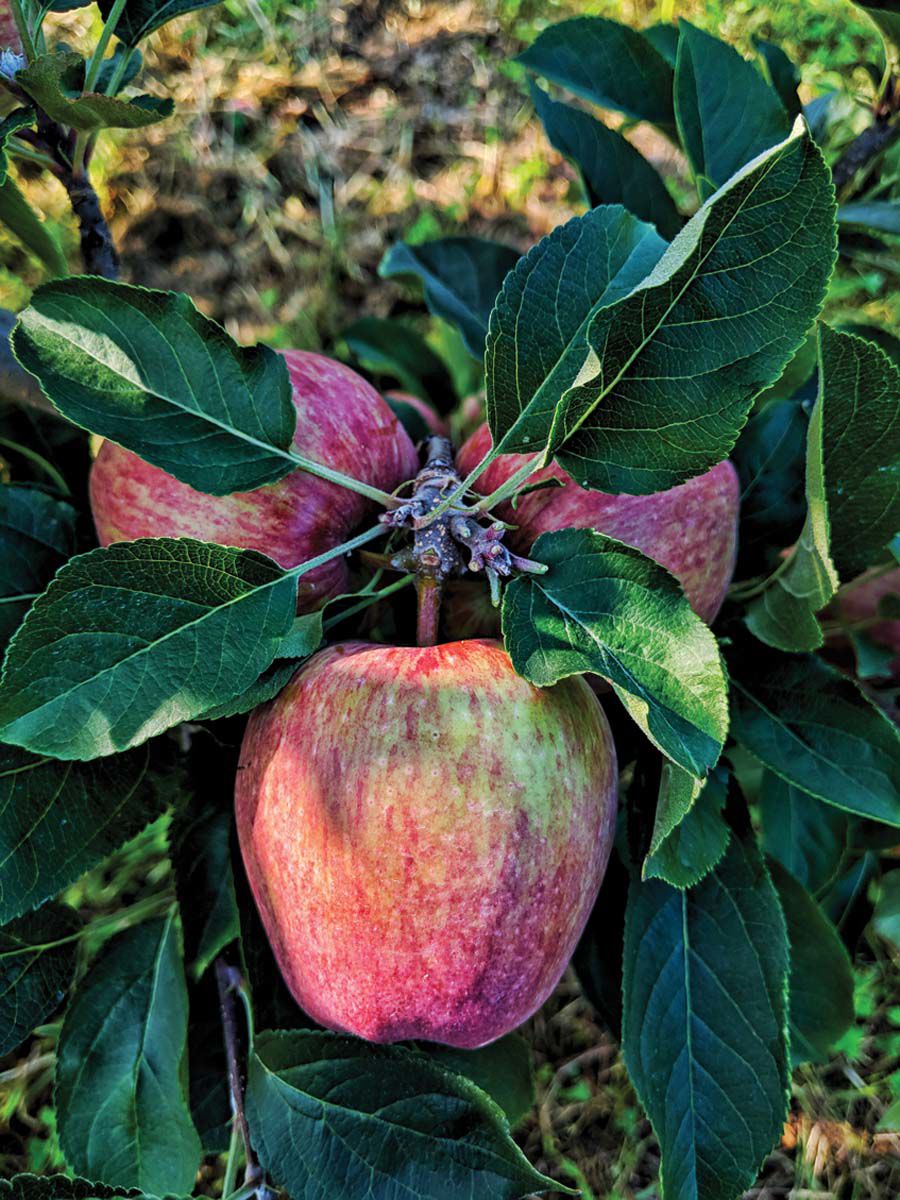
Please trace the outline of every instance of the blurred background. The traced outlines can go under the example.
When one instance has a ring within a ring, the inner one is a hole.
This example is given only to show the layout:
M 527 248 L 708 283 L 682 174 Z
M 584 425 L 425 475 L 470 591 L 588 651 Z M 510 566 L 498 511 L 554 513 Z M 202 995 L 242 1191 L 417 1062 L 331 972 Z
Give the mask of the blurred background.
M 388 245 L 464 231 L 502 240 L 523 250 L 585 205 L 575 171 L 548 144 L 527 98 L 523 70 L 511 60 L 544 26 L 572 15 L 601 14 L 639 27 L 684 15 L 750 54 L 754 35 L 779 43 L 800 68 L 804 102 L 828 90 L 840 90 L 846 142 L 869 121 L 873 80 L 860 64 L 881 54 L 876 28 L 846 0 L 593 0 L 344 0 L 227 0 L 217 7 L 173 21 L 144 44 L 143 90 L 176 99 L 175 117 L 143 131 L 109 131 L 101 137 L 92 171 L 130 282 L 184 291 L 240 340 L 331 351 L 360 317 L 395 317 L 421 333 L 449 367 L 459 396 L 478 389 L 479 371 L 447 325 L 424 315 L 414 286 L 378 277 L 378 264 Z M 802 1068 L 795 1076 L 792 1116 L 752 1198 L 891 1200 L 900 1192 L 900 955 L 869 929 L 870 955 L 857 974 L 857 1023 L 830 1064 Z M 570 973 L 529 1031 L 536 1050 L 538 1101 L 516 1136 L 538 1168 L 592 1197 L 657 1198 L 658 1150 L 625 1075 L 617 1050 Z M 22 1057 L 0 1061 L 0 1174 L 64 1169 L 55 1134 L 51 1089 L 54 1029 L 50 1026 Z M 70 903 L 110 914 L 159 883 L 168 873 L 163 825 L 158 823 L 71 890 Z M 831 285 L 827 315 L 898 328 L 897 262 L 880 254 L 846 255 Z M 0 232 L 0 306 L 19 310 L 43 276 L 37 260 Z M 77 236 L 61 186 L 24 168 L 26 191 L 56 229 L 77 271 Z M 673 146 L 646 125 L 628 132 L 680 197 L 690 195 L 686 166 Z M 98 11 L 93 6 L 48 19 L 73 46 L 100 32 Z M 209 1160 L 203 1190 L 219 1195 L 221 1168 Z M 900 146 L 886 172 L 892 189 L 900 182 Z

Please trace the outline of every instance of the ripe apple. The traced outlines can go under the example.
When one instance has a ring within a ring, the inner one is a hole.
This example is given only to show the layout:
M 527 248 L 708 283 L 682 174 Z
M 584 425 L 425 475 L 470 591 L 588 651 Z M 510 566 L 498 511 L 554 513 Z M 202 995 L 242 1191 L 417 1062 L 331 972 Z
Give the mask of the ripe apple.
M 725 460 L 704 474 L 666 491 L 644 496 L 610 495 L 582 488 L 555 463 L 532 476 L 529 484 L 555 478 L 565 486 L 550 487 L 522 495 L 515 510 L 509 502 L 496 507 L 497 517 L 518 527 L 507 539 L 513 549 L 525 555 L 540 534 L 569 527 L 590 527 L 634 546 L 672 572 L 680 581 L 693 608 L 707 623 L 716 616 L 732 579 L 735 564 L 739 502 L 739 481 L 733 465 Z M 528 461 L 524 455 L 500 455 L 479 477 L 476 488 L 487 496 Z M 465 478 L 492 448 L 492 438 L 486 423 L 471 436 L 459 452 L 456 466 Z
M 869 620 L 877 616 L 880 600 L 889 595 L 900 597 L 900 568 L 855 586 L 843 596 L 839 592 L 837 601 L 840 617 L 844 622 L 851 623 Z M 896 656 L 890 666 L 890 676 L 900 683 L 900 619 L 884 619 L 864 629 L 865 634 L 875 643 L 893 650 Z
M 450 433 L 449 425 L 431 404 L 425 400 L 412 394 L 393 390 L 385 393 L 385 399 L 410 407 L 421 418 L 430 434 L 437 436 L 448 437 Z
M 91 470 L 90 493 L 92 510 L 100 544 L 146 537 L 183 536 L 261 551 L 285 567 L 293 566 L 347 540 L 374 507 L 372 502 L 354 492 L 300 470 L 252 492 L 213 496 L 201 493 L 108 440 L 101 447 Z M 389 492 L 418 472 L 418 459 L 411 440 L 378 392 L 348 367 L 320 355 L 301 351 L 285 351 L 298 418 L 295 443 L 305 456 Z M 348 570 L 345 560 L 336 559 L 300 578 L 298 608 L 309 610 L 347 588 Z
M 500 643 L 473 639 L 423 648 L 348 643 L 323 650 L 301 668 L 277 699 L 255 710 L 247 725 L 236 782 L 237 829 L 249 881 L 282 973 L 297 1002 L 321 1024 L 378 1042 L 421 1039 L 474 1048 L 502 1036 L 536 1011 L 558 982 L 594 903 L 610 853 L 616 813 L 617 773 L 614 744 L 600 704 L 579 676 L 540 690 L 516 674 Z

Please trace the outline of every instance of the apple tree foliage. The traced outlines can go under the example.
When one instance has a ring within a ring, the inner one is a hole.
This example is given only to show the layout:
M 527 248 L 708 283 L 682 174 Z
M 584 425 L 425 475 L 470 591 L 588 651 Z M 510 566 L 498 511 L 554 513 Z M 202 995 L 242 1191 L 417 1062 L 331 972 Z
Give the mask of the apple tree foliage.
M 734 1200 L 749 1187 L 783 1128 L 795 1066 L 824 1059 L 854 1019 L 850 937 L 834 923 L 863 866 L 877 902 L 872 935 L 897 941 L 900 873 L 877 855 L 900 825 L 900 738 L 889 654 L 836 607 L 844 594 L 900 564 L 900 343 L 886 330 L 823 320 L 832 273 L 861 258 L 888 263 L 900 232 L 900 201 L 878 177 L 898 122 L 895 78 L 876 95 L 866 159 L 855 167 L 833 93 L 800 105 L 797 70 L 780 48 L 760 40 L 754 60 L 686 21 L 638 31 L 597 16 L 550 25 L 518 58 L 526 88 L 549 141 L 580 173 L 586 207 L 526 252 L 466 235 L 388 248 L 380 273 L 410 281 L 482 368 L 493 450 L 531 455 L 531 471 L 555 459 L 585 488 L 642 495 L 673 487 L 731 456 L 742 480 L 741 545 L 735 584 L 712 630 L 694 614 L 674 577 L 634 548 L 592 529 L 544 533 L 530 553 L 547 570 L 513 579 L 502 594 L 502 635 L 516 670 L 541 688 L 582 672 L 606 679 L 623 773 L 622 814 L 614 860 L 574 962 L 586 993 L 621 1041 L 625 1064 L 659 1142 L 664 1200 Z M 285 570 L 262 554 L 181 538 L 94 546 L 82 515 L 88 431 L 117 442 L 202 493 L 247 492 L 304 469 L 360 491 L 364 485 L 303 458 L 284 360 L 264 346 L 242 347 L 184 297 L 90 276 L 71 276 L 7 171 L 52 122 L 77 157 L 106 126 L 138 127 L 167 115 L 167 101 L 126 94 L 140 66 L 139 42 L 163 23 L 209 0 L 101 0 L 105 34 L 91 59 L 43 46 L 41 19 L 59 4 L 21 3 L 27 44 L 7 89 L 19 103 L 1 126 L 0 218 L 59 276 L 37 288 L 11 336 L 16 359 L 38 382 L 53 411 L 0 408 L 0 639 L 0 1052 L 11 1051 L 58 1013 L 55 1102 L 69 1176 L 0 1180 L 0 1197 L 34 1200 L 189 1197 L 203 1154 L 227 1153 L 231 1195 L 265 1195 L 270 1184 L 298 1200 L 467 1200 L 564 1190 L 529 1164 L 510 1133 L 533 1099 L 527 1043 L 517 1035 L 473 1053 L 411 1044 L 379 1047 L 315 1027 L 281 985 L 233 853 L 229 799 L 243 714 L 279 692 L 299 664 L 327 641 L 359 635 L 360 614 L 398 589 L 371 584 L 309 616 L 295 617 L 296 580 L 335 552 Z M 94 931 L 59 896 L 160 814 L 166 814 L 172 871 L 133 920 Z M 409 328 L 365 317 L 343 335 L 352 362 L 449 407 L 454 385 L 445 365 Z M 650 122 L 687 161 L 696 194 L 679 200 L 622 131 L 634 122 Z M 865 4 L 894 63 L 900 30 L 891 5 Z M 386 535 L 377 524 L 338 549 L 346 554 Z M 900 620 L 900 597 L 886 597 L 880 617 Z M 247 1011 L 235 1039 L 236 996 Z

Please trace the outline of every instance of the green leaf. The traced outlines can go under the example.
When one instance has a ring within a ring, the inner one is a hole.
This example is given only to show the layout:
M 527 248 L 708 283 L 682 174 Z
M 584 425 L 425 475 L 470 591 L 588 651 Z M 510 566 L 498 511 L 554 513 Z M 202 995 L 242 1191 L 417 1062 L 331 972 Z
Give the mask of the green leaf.
M 116 26 L 116 34 L 126 45 L 133 46 L 171 20 L 197 10 L 215 5 L 220 0 L 127 0 L 123 12 Z M 115 0 L 99 0 L 100 9 L 105 21 L 109 17 Z
M 519 259 L 519 251 L 500 243 L 470 236 L 457 236 L 439 239 L 416 245 L 397 243 L 386 252 L 379 266 L 379 275 L 385 278 L 410 277 L 421 280 L 426 303 L 430 312 L 458 328 L 469 352 L 477 358 L 482 359 L 490 314 L 505 277 Z
M 200 1141 L 186 1108 L 182 1067 L 186 1048 L 188 1005 L 174 910 L 168 917 L 146 922 L 116 936 L 93 964 L 71 1000 L 59 1039 L 55 1095 L 61 1144 L 66 1160 L 75 1172 L 160 1195 L 191 1192 L 201 1156 Z
M 590 529 L 570 529 L 541 535 L 529 555 L 550 568 L 546 574 L 521 576 L 506 588 L 502 612 L 503 635 L 516 671 L 539 686 L 548 686 L 569 675 L 590 672 L 608 679 L 628 712 L 660 750 L 688 772 L 704 776 L 719 758 L 727 729 L 726 685 L 715 637 L 691 609 L 678 582 L 665 569 L 633 548 Z
M 838 208 L 837 218 L 841 227 L 853 230 L 872 231 L 881 234 L 900 236 L 900 203 L 893 201 L 864 201 L 844 204 Z
M 857 685 L 815 656 L 787 656 L 755 647 L 739 671 L 731 670 L 731 727 L 734 738 L 787 783 L 845 811 L 900 827 L 900 734 L 887 716 L 869 701 Z
M 442 413 L 450 412 L 456 405 L 456 395 L 450 374 L 444 363 L 420 334 L 399 320 L 363 316 L 342 332 L 341 338 L 349 348 L 354 365 L 376 376 L 396 380 L 403 390 L 426 399 Z
M 673 69 L 676 65 L 679 36 L 678 26 L 670 22 L 659 22 L 645 28 L 641 31 L 643 36 L 662 56 Z
M 793 786 L 770 771 L 765 771 L 757 802 L 762 822 L 762 846 L 767 855 L 776 859 L 807 889 L 814 894 L 824 892 L 837 876 L 847 847 L 850 822 L 846 813 Z
M 787 986 L 789 969 L 787 936 L 778 898 L 754 844 L 734 836 L 723 860 L 697 887 L 683 892 L 658 881 L 632 883 L 625 934 L 623 1052 L 629 1075 L 650 1118 L 662 1151 L 661 1180 L 667 1200 L 733 1200 L 752 1184 L 761 1163 L 780 1135 L 788 1104 Z
M 22 486 L 2 485 L 0 489 L 0 649 L 4 646 L 21 621 L 33 598 L 42 591 L 55 572 L 74 551 L 76 513 L 71 506 L 36 489 Z
M 174 110 L 173 100 L 144 95 L 125 100 L 92 92 L 82 94 L 85 63 L 79 54 L 68 52 L 41 55 L 16 75 L 16 82 L 52 120 L 83 132 L 92 132 L 107 128 L 142 128 L 167 118 Z
M 663 237 L 672 239 L 684 223 L 660 176 L 645 158 L 619 133 L 614 131 L 587 113 L 568 105 L 554 101 L 539 87 L 531 85 L 531 95 L 538 116 L 551 143 L 557 151 L 574 162 L 581 173 L 591 206 L 603 204 L 621 204 L 640 219 L 654 225 Z
M 155 819 L 169 803 L 171 770 L 164 776 L 150 769 L 148 747 L 92 764 L 64 763 L 32 755 L 12 746 L 0 745 L 0 922 L 6 922 L 34 908 L 67 887 Z
M 99 435 L 110 438 L 199 491 L 217 495 L 250 490 L 283 477 L 296 467 L 289 453 L 297 419 L 285 359 L 266 347 L 242 348 L 218 325 L 198 312 L 187 296 L 143 289 L 92 277 L 76 277 L 38 287 L 14 330 L 12 341 L 16 356 L 64 416 Z
M 900 47 L 900 11 L 896 0 L 854 0 L 855 4 L 867 14 L 878 28 L 886 43 L 892 43 L 896 47 Z
M 894 870 L 887 873 L 881 881 L 873 918 L 875 931 L 883 938 L 900 950 L 900 870 Z
M 377 1187 L 378 1200 L 468 1200 L 483 1195 L 502 1200 L 560 1187 L 534 1170 L 512 1140 L 501 1109 L 473 1083 L 418 1054 L 397 1046 L 380 1046 L 326 1032 L 302 1031 L 287 1033 L 264 1032 L 258 1036 L 250 1062 L 246 1101 L 252 1140 L 261 1162 L 275 1183 L 305 1200 L 333 1200 L 337 1196 L 363 1196 Z
M 9 138 L 24 129 L 34 127 L 37 119 L 34 109 L 29 107 L 16 109 L 0 121 L 0 184 L 6 181 L 8 169 Z
M 840 575 L 849 577 L 868 567 L 900 527 L 900 370 L 879 347 L 868 340 L 821 325 L 820 330 L 820 367 L 826 404 L 823 437 L 824 471 L 831 531 L 832 554 Z
M 644 863 L 642 874 L 643 879 L 658 878 L 679 889 L 694 887 L 724 856 L 731 833 L 722 815 L 727 798 L 727 773 L 717 769 L 706 780 L 700 781 L 668 763 L 664 771 L 650 851 Z
M 807 890 L 775 859 L 768 859 L 768 868 L 779 897 L 787 928 L 790 951 L 790 1041 L 792 1065 L 826 1061 L 832 1049 L 854 1022 L 854 975 L 849 955 L 834 926 Z
M 128 61 L 118 82 L 115 94 L 117 95 L 136 78 L 143 66 L 143 58 L 140 52 L 132 49 L 120 43 L 112 55 L 103 60 L 97 79 L 97 90 L 105 94 L 123 58 L 128 55 Z
M 503 1111 L 510 1126 L 515 1127 L 531 1109 L 535 1096 L 534 1078 L 531 1047 L 525 1039 L 517 1034 L 510 1034 L 486 1046 L 473 1050 L 468 1050 L 436 1044 L 427 1045 L 422 1048 L 432 1060 L 452 1071 L 469 1079 L 492 1098 Z
M 754 37 L 753 44 L 762 59 L 769 82 L 779 97 L 790 120 L 795 120 L 802 112 L 802 107 L 798 93 L 798 88 L 801 81 L 798 69 L 781 47 L 765 39 Z
M 624 25 L 599 17 L 577 17 L 549 27 L 517 58 L 527 69 L 604 108 L 618 110 L 635 119 L 650 121 L 671 135 L 676 131 L 672 97 L 673 73 L 671 65 L 647 37 Z
M 57 905 L 50 905 L 0 927 L 0 1055 L 5 1055 L 16 1048 L 33 1030 L 57 1009 L 72 979 L 76 956 L 76 934 L 82 923 L 73 909 Z
M 200 979 L 223 949 L 240 936 L 240 925 L 231 864 L 230 838 L 232 822 L 231 813 L 206 807 L 200 813 L 187 808 L 178 814 L 169 837 L 184 932 L 185 958 L 192 978 Z
M 19 189 L 13 178 L 7 175 L 0 186 L 0 220 L 21 243 L 54 275 L 65 276 L 68 270 L 66 259 L 56 239 Z
M 63 1175 L 41 1176 L 20 1174 L 6 1180 L 0 1180 L 0 1198 L 7 1197 L 11 1200 L 117 1200 L 123 1199 L 146 1200 L 145 1194 L 135 1189 L 126 1189 Z
M 758 70 L 727 43 L 682 19 L 679 24 L 680 36 L 674 88 L 675 112 L 681 141 L 699 184 L 702 198 L 725 183 L 749 162 L 784 140 L 790 132 L 791 122 L 777 92 L 767 84 Z
M 730 452 L 754 396 L 776 378 L 803 339 L 820 306 L 834 258 L 834 210 L 829 171 L 806 131 L 799 128 L 789 139 L 746 167 L 696 213 L 641 284 L 595 301 L 602 288 L 586 292 L 580 282 L 570 284 L 564 262 L 537 272 L 549 240 L 539 243 L 507 280 L 492 318 L 486 358 L 488 415 L 495 446 L 506 452 L 544 451 L 582 484 L 606 491 L 645 494 L 672 487 L 712 467 Z M 569 246 L 588 261 L 605 263 L 605 247 Z
M 183 538 L 118 543 L 72 558 L 33 606 L 8 648 L 0 689 L 0 734 L 6 742 L 61 759 L 87 759 L 120 752 L 240 694 L 270 665 L 295 613 L 296 579 L 261 554 Z
M 840 583 L 830 552 L 830 529 L 823 445 L 825 429 L 840 421 L 840 408 L 845 399 L 839 388 L 835 388 L 830 370 L 820 360 L 819 393 L 808 427 L 806 458 L 806 487 L 807 513 L 802 532 L 788 559 L 777 568 L 768 586 L 749 607 L 746 622 L 752 633 L 769 645 L 785 651 L 811 651 L 823 644 L 823 634 L 815 615 L 832 599 Z

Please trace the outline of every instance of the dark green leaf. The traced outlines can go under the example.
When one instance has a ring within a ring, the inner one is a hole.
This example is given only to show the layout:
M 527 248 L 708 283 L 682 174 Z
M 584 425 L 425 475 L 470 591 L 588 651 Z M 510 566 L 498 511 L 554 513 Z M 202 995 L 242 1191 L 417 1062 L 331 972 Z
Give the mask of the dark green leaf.
M 422 412 L 407 401 L 398 398 L 396 394 L 386 394 L 383 398 L 415 445 L 422 442 L 431 434 L 431 430 Z
M 826 408 L 823 436 L 824 467 L 833 559 L 842 576 L 849 577 L 868 567 L 900 527 L 900 370 L 873 342 L 820 326 L 820 372 L 823 377 Z
M 896 0 L 854 0 L 857 6 L 865 11 L 878 28 L 887 43 L 893 43 L 895 47 L 900 47 L 900 9 Z
M 894 870 L 887 873 L 881 881 L 879 893 L 874 912 L 874 926 L 877 933 L 900 950 L 900 870 Z
M 135 46 L 141 40 L 168 22 L 180 16 L 216 4 L 220 0 L 127 0 L 123 12 L 116 26 L 116 34 L 126 45 Z M 113 7 L 114 0 L 99 0 L 99 6 L 104 19 L 108 18 Z
M 55 572 L 73 552 L 76 514 L 70 505 L 57 500 L 34 488 L 2 484 L 0 488 L 0 649 L 4 646 L 21 621 L 33 598 L 44 589 Z
M 8 648 L 0 689 L 0 731 L 6 741 L 59 759 L 87 759 L 122 751 L 239 695 L 270 665 L 295 613 L 296 581 L 263 555 L 183 538 L 118 543 L 72 558 L 32 608 Z
M 13 178 L 7 175 L 0 186 L 0 220 L 10 231 L 47 269 L 53 275 L 65 275 L 68 269 L 66 260 L 57 240 L 19 189 Z
M 651 850 L 644 862 L 642 876 L 646 879 L 658 878 L 679 889 L 694 887 L 722 858 L 729 843 L 730 831 L 722 815 L 727 798 L 727 773 L 717 769 L 704 782 L 694 779 L 678 768 L 666 765 L 664 771 L 681 777 L 674 789 L 682 803 L 686 796 L 691 798 L 688 806 L 675 824 L 661 837 L 657 836 L 661 813 L 658 807 Z M 661 788 L 660 802 L 664 804 L 665 799 Z
M 386 252 L 379 267 L 379 274 L 384 278 L 411 277 L 421 280 L 429 311 L 446 320 L 459 329 L 468 350 L 479 359 L 483 357 L 489 317 L 497 295 L 508 272 L 513 269 L 520 256 L 518 251 L 500 243 L 474 237 L 457 236 L 439 239 L 416 245 L 397 243 Z
M 788 783 L 843 810 L 900 827 L 900 734 L 887 716 L 866 698 L 856 684 L 814 656 L 787 656 L 755 647 L 731 678 L 731 731 L 737 741 Z
M 250 1063 L 247 1093 L 247 1113 L 254 1145 L 272 1180 L 303 1200 L 338 1200 L 372 1193 L 376 1179 L 378 1200 L 468 1200 L 481 1195 L 502 1200 L 559 1187 L 533 1169 L 511 1138 L 501 1109 L 473 1083 L 418 1054 L 397 1046 L 378 1046 L 323 1031 L 259 1034 Z
M 0 921 L 9 921 L 59 893 L 145 827 L 163 811 L 170 799 L 170 788 L 165 778 L 150 771 L 148 747 L 91 764 L 65 763 L 32 755 L 12 746 L 0 745 Z
M 767 855 L 776 859 L 806 888 L 815 894 L 821 893 L 833 882 L 840 868 L 848 842 L 849 819 L 846 813 L 791 785 L 770 771 L 765 771 L 757 802 L 762 820 L 762 845 Z
M 838 221 L 840 226 L 851 230 L 872 231 L 881 234 L 900 236 L 900 202 L 884 201 L 863 201 L 841 205 L 838 210 Z
M 344 330 L 341 337 L 350 350 L 354 363 L 376 376 L 397 381 L 403 389 L 428 400 L 441 412 L 446 413 L 455 407 L 456 397 L 452 380 L 445 364 L 417 332 L 399 320 L 363 317 Z
M 76 53 L 56 52 L 40 56 L 16 75 L 16 82 L 48 116 L 59 123 L 84 132 L 92 132 L 107 128 L 141 128 L 167 118 L 174 110 L 173 100 L 144 95 L 126 100 L 93 92 L 81 94 L 84 77 L 84 60 Z
M 98 75 L 96 87 L 99 92 L 106 93 L 115 73 L 119 68 L 122 59 L 127 53 L 130 57 L 117 86 L 115 94 L 118 94 L 136 78 L 143 66 L 143 61 L 141 53 L 120 43 L 112 55 L 104 60 Z
M 48 905 L 35 912 L 0 927 L 0 1057 L 13 1050 L 58 1007 L 72 979 L 76 955 L 76 935 L 81 923 L 74 910 L 58 905 Z
M 24 129 L 32 127 L 36 124 L 36 114 L 34 108 L 26 107 L 15 110 L 0 121 L 0 184 L 6 180 L 8 168 L 9 138 Z
M 697 887 L 682 892 L 658 881 L 632 883 L 625 937 L 623 1051 L 630 1076 L 653 1125 L 662 1152 L 661 1179 L 667 1200 L 733 1200 L 752 1184 L 760 1164 L 780 1136 L 788 1102 L 787 992 L 788 968 L 787 936 L 778 898 L 755 846 L 734 836 L 723 860 Z
M 896 366 L 900 367 L 900 338 L 881 326 L 852 322 L 848 322 L 834 327 L 842 332 L 850 333 L 876 343 L 888 356 Z
M 532 558 L 549 566 L 547 574 L 522 576 L 508 586 L 503 600 L 502 621 L 505 641 L 516 671 L 538 685 L 547 686 L 569 675 L 590 672 L 608 679 L 631 716 L 658 747 L 687 772 L 703 776 L 718 760 L 727 728 L 726 687 L 717 645 L 712 633 L 693 612 L 678 582 L 663 568 L 632 547 L 589 529 L 571 529 L 541 535 L 530 552 Z
M 506 281 L 492 319 L 486 358 L 488 414 L 495 446 L 506 452 L 546 451 L 579 482 L 605 491 L 644 494 L 674 486 L 714 465 L 730 451 L 755 395 L 777 377 L 804 337 L 819 308 L 834 259 L 833 203 L 828 169 L 805 131 L 801 130 L 742 171 L 706 203 L 678 235 L 650 275 L 627 296 L 596 298 L 605 287 L 584 290 L 583 277 L 570 284 L 562 264 L 537 271 L 548 249 L 572 223 L 537 245 Z M 608 250 L 570 245 L 588 260 L 605 264 Z
M 174 911 L 167 918 L 145 922 L 115 937 L 93 964 L 70 1002 L 59 1041 L 55 1092 L 61 1145 L 67 1162 L 76 1172 L 161 1195 L 170 1192 L 191 1193 L 201 1154 L 200 1142 L 186 1107 L 182 1066 L 186 1047 L 188 1007 Z
M 791 961 L 790 984 L 790 1040 L 792 1065 L 823 1061 L 854 1021 L 854 977 L 850 958 L 834 926 L 807 890 L 775 859 L 769 859 L 768 867 L 780 900 L 787 927 Z
M 120 1198 L 144 1200 L 144 1194 L 135 1189 L 126 1189 L 63 1175 L 40 1176 L 21 1174 L 6 1180 L 0 1180 L 0 1198 L 11 1200 L 120 1200 Z
M 753 37 L 754 45 L 763 60 L 770 83 L 778 95 L 791 122 L 802 113 L 802 107 L 797 90 L 800 83 L 799 71 L 781 47 L 764 39 Z
M 642 31 L 643 36 L 662 56 L 673 69 L 676 65 L 679 36 L 678 28 L 675 24 L 668 22 L 660 22 L 649 26 Z
M 187 809 L 179 813 L 169 837 L 184 931 L 185 959 L 193 979 L 200 978 L 224 948 L 241 935 L 231 864 L 230 838 L 232 819 L 231 811 L 216 811 L 208 807 L 199 812 Z
M 30 306 L 20 316 L 12 341 L 17 358 L 37 379 L 53 403 L 70 420 L 120 444 L 198 490 L 217 495 L 249 490 L 283 477 L 296 466 L 289 452 L 297 419 L 285 359 L 266 347 L 242 348 L 218 325 L 198 312 L 187 296 L 143 289 L 92 277 L 76 277 L 44 285 L 33 293 Z
M 743 59 L 733 47 L 682 19 L 674 87 L 675 109 L 680 138 L 699 184 L 702 197 L 724 184 L 751 160 L 784 140 L 789 134 L 791 122 L 777 92 L 767 84 L 755 66 Z
M 422 1047 L 431 1059 L 450 1070 L 469 1079 L 490 1096 L 503 1111 L 510 1126 L 516 1126 L 533 1106 L 535 1093 L 531 1046 L 527 1041 L 517 1034 L 510 1034 L 482 1048 L 469 1050 L 435 1044 Z
M 533 84 L 531 94 L 538 116 L 552 145 L 562 154 L 573 161 L 582 174 L 590 205 L 621 204 L 639 218 L 655 226 L 661 235 L 668 239 L 674 237 L 683 223 L 675 205 L 658 173 L 627 139 L 587 113 L 568 105 L 551 100 L 544 91 Z
M 577 17 L 548 27 L 517 59 L 528 69 L 602 107 L 618 110 L 635 119 L 649 121 L 674 135 L 675 123 L 672 98 L 673 74 L 672 66 L 648 38 L 626 26 L 600 17 Z
M 204 1153 L 225 1153 L 229 1147 L 232 1115 L 228 1082 L 228 1067 L 223 1038 L 222 1018 L 215 972 L 209 972 L 199 980 L 188 980 L 190 1016 L 188 1035 L 189 1093 L 191 1116 L 200 1136 Z

